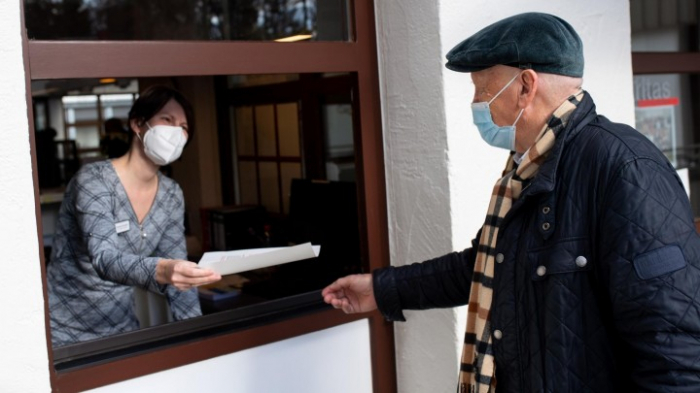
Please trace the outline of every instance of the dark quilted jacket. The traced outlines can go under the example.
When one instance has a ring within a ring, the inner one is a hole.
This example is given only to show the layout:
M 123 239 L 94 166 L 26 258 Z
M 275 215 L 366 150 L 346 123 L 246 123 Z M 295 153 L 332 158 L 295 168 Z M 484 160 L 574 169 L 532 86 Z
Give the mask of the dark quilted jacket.
M 637 131 L 597 115 L 592 99 L 586 94 L 536 177 L 526 187 L 504 220 L 497 244 L 494 291 L 491 319 L 492 330 L 501 330 L 503 337 L 494 340 L 497 392 L 599 393 L 604 392 L 700 392 L 700 238 L 695 230 L 688 198 L 675 172 L 662 153 Z M 402 310 L 460 306 L 468 302 L 475 250 L 471 248 L 421 263 L 378 270 L 373 273 L 374 290 L 380 310 L 388 320 L 404 320 Z

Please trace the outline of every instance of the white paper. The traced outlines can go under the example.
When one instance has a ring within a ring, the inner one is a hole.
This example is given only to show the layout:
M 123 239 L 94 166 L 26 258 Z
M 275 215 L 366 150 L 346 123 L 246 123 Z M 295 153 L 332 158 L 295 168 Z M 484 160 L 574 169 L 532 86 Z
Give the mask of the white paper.
M 203 255 L 199 262 L 200 267 L 210 269 L 222 275 L 227 275 L 301 260 L 318 257 L 320 250 L 320 246 L 312 246 L 310 242 L 294 246 L 275 248 L 263 248 L 228 251 L 208 252 Z

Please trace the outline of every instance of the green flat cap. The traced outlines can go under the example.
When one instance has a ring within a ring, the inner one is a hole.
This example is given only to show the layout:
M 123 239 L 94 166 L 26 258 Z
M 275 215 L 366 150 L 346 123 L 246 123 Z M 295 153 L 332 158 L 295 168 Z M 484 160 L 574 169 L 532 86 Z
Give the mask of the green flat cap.
M 484 28 L 451 49 L 447 55 L 446 68 L 459 72 L 476 72 L 497 65 L 505 65 L 547 73 L 576 77 L 582 77 L 584 65 L 582 41 L 570 24 L 558 17 L 542 13 L 523 13 L 496 22 Z

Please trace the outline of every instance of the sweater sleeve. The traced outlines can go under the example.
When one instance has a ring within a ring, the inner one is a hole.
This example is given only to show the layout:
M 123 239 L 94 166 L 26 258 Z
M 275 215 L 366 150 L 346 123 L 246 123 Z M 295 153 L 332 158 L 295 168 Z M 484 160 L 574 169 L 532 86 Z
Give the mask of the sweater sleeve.
M 98 274 L 102 279 L 126 285 L 137 286 L 161 294 L 163 289 L 155 280 L 155 268 L 159 257 L 142 257 L 137 255 L 120 252 L 117 246 L 118 241 L 112 205 L 114 196 L 102 177 L 90 171 L 79 171 L 74 183 L 74 191 L 75 196 L 74 205 L 76 220 L 78 226 L 92 264 Z
M 187 259 L 187 254 L 184 223 L 185 211 L 184 197 L 180 187 L 174 184 L 170 214 L 168 222 L 164 223 L 165 225 L 160 241 L 157 246 L 154 255 L 163 258 L 185 260 Z M 171 285 L 166 286 L 165 294 L 175 320 L 181 320 L 201 315 L 201 309 L 198 296 L 198 290 L 194 288 L 185 291 L 181 291 Z

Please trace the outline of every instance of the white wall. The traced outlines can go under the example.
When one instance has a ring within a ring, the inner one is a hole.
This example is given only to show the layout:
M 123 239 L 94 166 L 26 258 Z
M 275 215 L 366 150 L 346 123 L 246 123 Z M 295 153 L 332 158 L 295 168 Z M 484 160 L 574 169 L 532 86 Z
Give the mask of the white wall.
M 583 39 L 586 62 L 584 85 L 596 102 L 598 111 L 615 121 L 634 124 L 634 108 L 630 50 L 629 1 L 625 0 L 562 1 L 536 0 L 529 1 L 443 0 L 436 4 L 419 0 L 376 1 L 381 86 L 392 265 L 401 265 L 467 247 L 483 221 L 491 190 L 505 163 L 507 153 L 484 144 L 473 126 L 469 106 L 474 92 L 469 74 L 455 73 L 444 68 L 445 55 L 453 46 L 490 23 L 521 12 L 537 11 L 555 14 L 570 22 Z M 434 310 L 429 312 L 407 312 L 408 322 L 395 324 L 399 392 L 406 393 L 431 391 L 449 392 L 455 389 L 465 321 L 464 310 Z
M 0 325 L 0 392 L 45 392 L 50 390 L 47 346 L 45 333 L 44 304 L 42 288 L 31 166 L 26 99 L 25 78 L 20 31 L 20 1 L 0 1 L 0 52 L 3 60 L 0 64 L 0 134 L 3 140 L 0 144 L 0 246 L 3 256 L 3 281 L 0 287 L 0 313 L 3 321 Z
M 95 393 L 151 393 L 155 391 L 174 392 L 225 392 L 248 393 L 275 392 L 302 393 L 372 393 L 371 362 L 369 340 L 369 325 L 367 320 L 360 320 L 351 323 L 223 356 L 103 387 L 89 391 Z
M 448 142 L 445 126 L 443 79 L 441 71 L 443 60 L 440 41 L 439 6 L 437 2 L 420 0 L 405 0 L 383 1 L 375 1 L 377 20 L 377 38 L 385 152 L 389 222 L 390 256 L 393 265 L 402 265 L 440 255 L 453 250 L 451 227 L 450 184 L 448 176 Z M 455 362 L 457 352 L 454 343 L 458 338 L 455 310 L 448 309 L 419 312 L 404 312 L 409 322 L 395 324 L 395 330 L 398 389 L 400 393 L 449 392 L 454 390 L 457 370 Z

